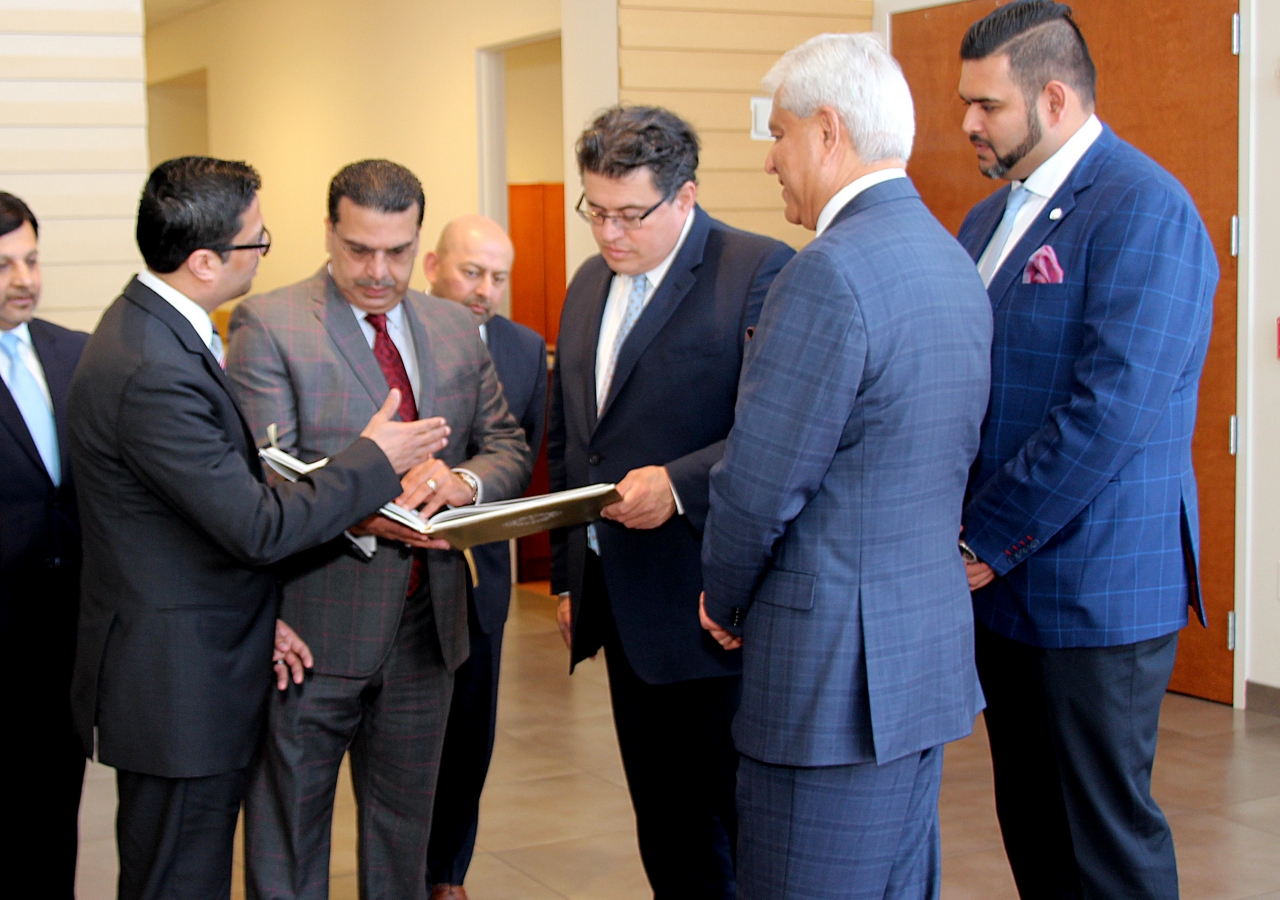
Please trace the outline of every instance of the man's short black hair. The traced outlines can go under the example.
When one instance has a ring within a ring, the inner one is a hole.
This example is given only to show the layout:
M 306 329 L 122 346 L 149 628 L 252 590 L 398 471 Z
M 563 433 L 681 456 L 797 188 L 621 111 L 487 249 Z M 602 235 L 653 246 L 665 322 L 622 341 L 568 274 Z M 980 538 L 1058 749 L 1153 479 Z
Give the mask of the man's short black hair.
M 962 42 L 960 54 L 962 60 L 979 60 L 994 55 L 1009 55 L 1011 77 L 1031 104 L 1050 80 L 1058 80 L 1072 87 L 1088 107 L 1095 103 L 1096 71 L 1084 38 L 1067 5 L 1046 0 L 1021 0 L 1001 7 L 970 26 Z
M 166 160 L 153 170 L 144 189 L 139 206 L 136 233 L 138 246 L 149 269 L 160 274 L 175 272 L 195 250 L 209 249 L 226 256 L 227 250 L 243 226 L 242 217 L 251 205 L 261 185 L 261 178 L 248 163 L 195 156 Z
M 6 192 L 0 191 L 0 236 L 6 235 L 20 228 L 25 223 L 30 223 L 34 232 L 38 236 L 38 223 L 32 211 L 19 197 Z
M 636 106 L 617 106 L 602 113 L 580 137 L 575 148 L 580 173 L 589 172 L 611 178 L 620 178 L 641 167 L 649 167 L 656 189 L 666 198 L 670 198 L 685 182 L 695 181 L 699 158 L 699 140 L 692 126 L 671 111 L 658 107 Z
M 336 174 L 331 181 L 328 194 L 328 213 L 330 222 L 335 224 L 339 221 L 338 206 L 341 198 L 346 197 L 358 206 L 388 213 L 401 213 L 417 203 L 417 225 L 421 226 L 425 210 L 425 196 L 420 180 L 406 167 L 384 159 L 367 159 L 347 165 Z

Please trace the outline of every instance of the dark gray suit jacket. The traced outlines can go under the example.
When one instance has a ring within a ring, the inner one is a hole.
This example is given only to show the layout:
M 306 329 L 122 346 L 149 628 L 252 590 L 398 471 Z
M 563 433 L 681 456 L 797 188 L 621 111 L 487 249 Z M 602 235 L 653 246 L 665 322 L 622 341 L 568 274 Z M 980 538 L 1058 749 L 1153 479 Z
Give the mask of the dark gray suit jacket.
M 269 565 L 305 548 L 331 539 L 400 493 L 400 482 L 383 452 L 370 440 L 359 439 L 298 485 L 266 486 L 252 438 L 221 368 L 185 317 L 135 278 L 109 309 L 86 347 L 69 395 L 70 446 L 84 534 L 82 598 L 73 699 L 77 728 L 89 752 L 97 725 L 99 760 L 118 769 L 172 778 L 214 775 L 247 766 L 256 747 L 272 679 L 271 658 L 279 591 Z

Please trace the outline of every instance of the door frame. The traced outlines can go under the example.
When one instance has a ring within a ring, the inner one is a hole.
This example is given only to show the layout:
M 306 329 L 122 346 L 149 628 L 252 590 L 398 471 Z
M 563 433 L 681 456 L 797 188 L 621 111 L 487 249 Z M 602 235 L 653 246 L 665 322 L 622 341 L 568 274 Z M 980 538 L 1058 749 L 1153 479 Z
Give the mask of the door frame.
M 1259 0 L 1240 0 L 1241 30 L 1239 96 L 1237 215 L 1241 221 L 1238 260 L 1236 357 L 1237 361 L 1236 402 L 1238 425 L 1236 464 L 1235 549 L 1235 645 L 1233 663 L 1233 707 L 1245 709 L 1249 654 L 1249 599 L 1255 592 L 1253 573 L 1255 505 L 1252 501 L 1258 466 L 1263 464 L 1260 453 L 1255 453 L 1248 426 L 1258 408 L 1253 377 L 1259 341 L 1254 340 L 1254 321 L 1258 299 L 1255 287 L 1253 242 L 1255 209 L 1250 201 L 1258 161 L 1253 151 L 1253 32 L 1254 6 Z M 882 35 L 892 53 L 892 18 L 894 14 L 961 2 L 965 0 L 874 0 L 872 30 Z

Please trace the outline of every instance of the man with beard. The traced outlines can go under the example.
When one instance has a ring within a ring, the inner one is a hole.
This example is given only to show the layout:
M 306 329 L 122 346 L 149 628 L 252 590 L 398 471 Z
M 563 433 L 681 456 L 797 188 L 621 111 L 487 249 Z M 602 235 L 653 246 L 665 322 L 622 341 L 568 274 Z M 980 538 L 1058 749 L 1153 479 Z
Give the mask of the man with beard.
M 0 860 L 19 882 L 10 887 L 19 896 L 73 897 L 78 837 L 77 822 L 85 759 L 72 727 L 69 700 L 79 589 L 80 535 L 66 433 L 66 400 L 71 378 L 89 335 L 34 318 L 42 287 L 36 217 L 20 198 L 0 191 L 0 435 L 0 533 L 0 672 L 6 684 L 23 687 L 9 691 L 10 721 L 22 729 L 22 740 L 5 741 L 0 755 L 5 771 L 12 772 L 8 805 L 21 824 L 6 842 Z M 42 867 L 29 865 L 37 857 L 46 861 Z
M 510 601 L 511 570 L 509 545 L 506 541 L 472 547 L 477 579 L 468 591 L 468 620 L 471 654 L 455 673 L 454 687 L 442 755 L 428 853 L 427 885 L 436 900 L 467 900 L 463 883 L 473 854 L 478 823 L 479 802 L 493 748 L 502 639 Z M 488 349 L 509 408 L 520 423 L 535 459 L 540 448 L 545 421 L 547 390 L 546 342 L 535 332 L 496 313 L 508 290 L 515 248 L 498 223 L 479 215 L 457 218 L 444 227 L 435 250 L 424 256 L 424 271 L 435 296 L 462 304 L 474 313 L 480 333 Z
M 437 772 L 455 672 L 469 655 L 465 564 L 463 554 L 377 515 L 299 559 L 283 585 L 283 616 L 314 651 L 312 676 L 279 695 L 269 708 L 266 739 L 246 797 L 246 894 L 250 899 L 327 897 L 333 803 L 342 759 L 351 750 L 352 780 L 358 808 L 360 897 L 424 899 L 426 855 Z M 255 440 L 264 443 L 274 422 L 280 447 L 308 461 L 329 455 L 347 442 L 365 411 L 392 387 L 401 387 L 401 419 L 441 418 L 449 429 L 448 444 L 422 473 L 430 492 L 422 512 L 518 496 L 528 483 L 532 463 L 522 430 L 507 408 L 491 359 L 466 308 L 407 288 L 416 260 L 425 199 L 420 182 L 407 168 L 386 160 L 364 160 L 344 167 L 330 182 L 325 230 L 329 260 L 310 279 L 243 302 L 232 315 L 227 373 L 236 389 Z
M 972 209 L 958 235 L 984 277 L 994 312 L 992 390 L 979 456 L 971 474 L 962 535 L 977 624 L 976 646 L 994 767 L 997 809 L 1009 859 L 1022 897 L 1177 898 L 1177 871 L 1170 829 L 1149 791 L 1159 712 L 1189 604 L 1204 619 L 1199 595 L 1197 495 L 1191 453 L 1198 384 L 1208 345 L 1218 271 L 1212 246 L 1191 198 L 1174 178 L 1099 122 L 1094 113 L 1095 70 L 1069 7 L 1049 1 L 1005 5 L 969 28 L 961 48 L 960 95 L 969 107 L 963 121 L 985 175 L 1012 183 Z

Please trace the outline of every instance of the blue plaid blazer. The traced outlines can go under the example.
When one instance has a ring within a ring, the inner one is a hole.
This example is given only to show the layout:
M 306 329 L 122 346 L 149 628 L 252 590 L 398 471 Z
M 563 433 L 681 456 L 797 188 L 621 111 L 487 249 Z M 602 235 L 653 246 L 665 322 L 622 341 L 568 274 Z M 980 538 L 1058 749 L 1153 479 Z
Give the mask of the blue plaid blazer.
M 732 729 L 738 750 L 765 763 L 816 766 L 888 761 L 967 735 L 982 701 L 975 673 L 972 605 L 956 543 L 969 467 L 975 458 L 989 387 L 991 316 L 983 285 L 966 253 L 928 211 L 906 178 L 876 184 L 849 201 L 829 228 L 784 267 L 768 293 L 753 341 L 748 343 L 735 414 L 722 461 L 711 472 L 709 513 L 703 537 L 703 575 L 709 617 L 743 635 L 743 698 Z
M 994 315 L 991 398 L 964 515 L 965 539 L 1000 577 L 973 596 L 977 620 L 998 634 L 1039 647 L 1117 646 L 1166 635 L 1186 625 L 1190 603 L 1203 621 L 1197 569 L 1199 537 L 1197 494 L 1191 452 L 1199 379 L 1208 346 L 1218 268 L 1208 235 L 1190 196 L 1172 176 L 1106 128 L 1003 263 L 988 288 Z M 976 261 L 1003 216 L 1008 187 L 973 208 L 958 237 Z M 1065 274 L 1061 284 L 1024 284 L 1023 270 L 1031 254 L 1051 245 Z

